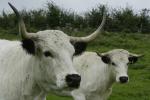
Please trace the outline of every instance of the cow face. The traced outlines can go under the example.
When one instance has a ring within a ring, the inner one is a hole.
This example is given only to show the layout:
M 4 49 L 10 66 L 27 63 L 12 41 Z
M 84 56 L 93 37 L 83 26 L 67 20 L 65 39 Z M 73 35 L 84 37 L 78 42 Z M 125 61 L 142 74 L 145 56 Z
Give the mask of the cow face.
M 26 52 L 28 53 L 35 57 L 37 62 L 41 62 L 39 63 L 39 67 L 38 69 L 36 65 L 35 68 L 36 72 L 37 80 L 44 80 L 44 83 L 41 84 L 49 88 L 50 83 L 51 84 L 52 84 L 58 88 L 65 88 L 67 87 L 76 88 L 79 86 L 81 78 L 80 76 L 75 70 L 72 64 L 72 60 L 75 53 L 75 51 L 74 47 L 71 43 L 69 37 L 62 32 L 61 31 L 53 30 L 48 30 L 46 31 L 41 31 L 36 34 L 37 36 L 37 37 L 34 41 L 34 39 L 27 40 L 23 40 L 22 47 L 23 45 L 24 50 L 28 51 Z M 28 43 L 27 47 L 25 46 L 26 42 L 30 42 L 28 41 L 32 41 L 30 44 Z M 39 77 L 40 74 L 43 77 Z M 31 43 L 31 47 L 30 45 Z M 47 86 L 46 85 L 47 82 Z M 43 79 L 40 79 L 41 78 Z
M 140 56 L 135 54 L 132 54 L 125 50 L 121 49 L 117 49 L 110 51 L 101 55 L 102 61 L 110 66 L 113 74 L 115 78 L 116 82 L 125 83 L 127 83 L 129 80 L 128 73 L 127 75 L 128 68 L 128 64 L 132 64 L 136 62 Z

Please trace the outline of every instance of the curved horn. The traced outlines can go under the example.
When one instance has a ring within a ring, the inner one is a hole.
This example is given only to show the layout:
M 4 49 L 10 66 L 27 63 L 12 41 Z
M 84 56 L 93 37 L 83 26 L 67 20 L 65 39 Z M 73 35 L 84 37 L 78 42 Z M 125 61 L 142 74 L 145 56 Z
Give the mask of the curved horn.
M 101 33 L 102 30 L 106 20 L 106 11 L 104 10 L 104 12 L 103 12 L 103 19 L 100 26 L 98 27 L 98 29 L 90 35 L 85 37 L 72 37 L 72 36 L 70 36 L 70 40 L 74 42 L 82 41 L 81 42 L 89 42 L 93 40 L 97 37 L 97 35 Z M 105 8 L 104 8 L 105 9 Z
M 140 55 L 132 53 L 129 53 L 129 56 L 139 57 L 137 58 L 142 57 L 145 55 L 140 54 Z
M 26 27 L 22 17 L 19 13 L 17 9 L 10 3 L 8 1 L 9 6 L 12 8 L 16 15 L 18 20 L 19 26 L 19 31 L 21 35 L 22 39 L 31 38 L 32 36 L 32 34 L 28 34 L 27 30 L 26 32 Z

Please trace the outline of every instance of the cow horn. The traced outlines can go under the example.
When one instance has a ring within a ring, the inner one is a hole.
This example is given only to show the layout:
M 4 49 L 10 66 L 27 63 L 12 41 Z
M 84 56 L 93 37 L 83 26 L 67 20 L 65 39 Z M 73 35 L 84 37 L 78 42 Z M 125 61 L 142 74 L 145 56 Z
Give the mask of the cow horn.
M 73 42 L 86 42 L 86 43 L 91 41 L 95 39 L 96 38 L 98 34 L 100 34 L 102 30 L 106 20 L 106 13 L 105 8 L 104 6 L 103 19 L 100 26 L 99 26 L 97 30 L 88 36 L 84 37 L 74 37 L 70 36 L 70 40 Z
M 18 11 L 12 4 L 8 2 L 8 3 L 15 13 L 17 17 L 19 25 L 19 31 L 21 35 L 22 39 L 31 38 L 35 35 L 32 33 L 29 34 L 26 29 L 26 27 L 22 17 Z
M 145 55 L 140 54 L 140 55 L 132 53 L 130 53 L 129 56 L 139 57 L 137 58 L 142 57 Z

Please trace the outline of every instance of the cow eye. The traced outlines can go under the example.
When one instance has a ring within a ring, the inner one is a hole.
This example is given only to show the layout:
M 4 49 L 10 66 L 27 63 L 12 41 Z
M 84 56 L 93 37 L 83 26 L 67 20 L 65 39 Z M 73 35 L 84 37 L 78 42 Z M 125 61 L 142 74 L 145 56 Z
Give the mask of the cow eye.
M 114 67 L 116 65 L 113 61 L 112 64 Z
M 44 53 L 45 57 L 53 57 L 53 56 L 49 51 L 45 51 Z

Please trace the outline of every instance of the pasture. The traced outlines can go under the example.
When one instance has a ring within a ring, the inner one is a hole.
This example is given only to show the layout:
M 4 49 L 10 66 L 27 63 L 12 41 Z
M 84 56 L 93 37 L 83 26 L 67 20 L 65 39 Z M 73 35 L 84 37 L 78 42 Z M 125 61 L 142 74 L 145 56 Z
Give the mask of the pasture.
M 99 36 L 96 40 L 88 45 L 88 46 L 87 50 L 92 51 L 104 52 L 112 49 L 121 48 L 128 50 L 131 52 L 144 55 L 137 63 L 133 65 L 129 65 L 129 79 L 130 77 L 129 83 L 125 84 L 120 84 L 118 83 L 114 84 L 113 89 L 112 95 L 110 96 L 109 100 L 150 100 L 150 35 L 146 34 L 132 33 L 103 33 L 103 34 Z M 0 34 L 0 38 L 3 39 L 8 39 L 13 40 L 18 39 L 19 36 L 11 35 L 4 32 L 6 31 L 1 31 Z M 49 94 L 49 97 L 48 95 L 47 100 L 74 100 L 70 97 L 60 97 L 56 96 L 53 94 Z M 82 32 L 77 33 L 80 34 L 82 34 Z

